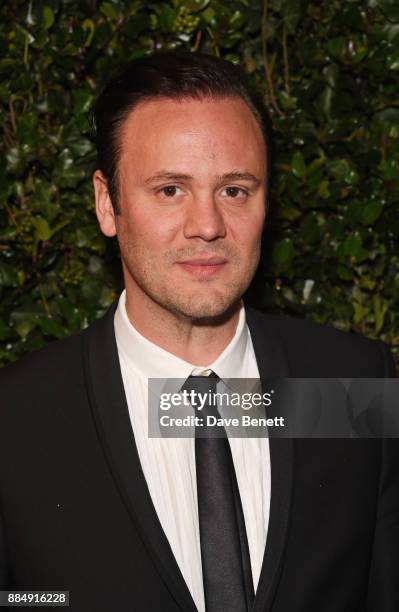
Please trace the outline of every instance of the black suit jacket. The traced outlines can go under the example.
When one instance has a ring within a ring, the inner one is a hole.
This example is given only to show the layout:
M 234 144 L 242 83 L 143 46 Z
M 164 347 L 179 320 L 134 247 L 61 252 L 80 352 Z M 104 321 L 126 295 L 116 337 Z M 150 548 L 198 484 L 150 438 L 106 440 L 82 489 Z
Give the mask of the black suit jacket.
M 0 371 L 0 589 L 69 590 L 73 612 L 195 612 L 195 607 L 154 509 L 143 474 L 131 428 L 118 359 L 113 323 L 115 305 L 103 318 L 79 334 L 49 346 Z M 397 612 L 399 608 L 399 457 L 397 440 L 336 439 L 270 439 L 271 499 L 269 531 L 254 612 Z M 247 308 L 247 321 L 251 332 L 261 377 L 375 377 L 394 376 L 393 363 L 385 344 L 284 317 L 268 316 Z

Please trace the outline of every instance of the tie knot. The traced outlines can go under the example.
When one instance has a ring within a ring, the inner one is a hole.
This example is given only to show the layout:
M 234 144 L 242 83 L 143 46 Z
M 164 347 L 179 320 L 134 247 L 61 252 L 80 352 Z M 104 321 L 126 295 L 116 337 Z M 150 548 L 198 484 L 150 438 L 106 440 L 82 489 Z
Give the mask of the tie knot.
M 216 392 L 217 382 L 220 380 L 216 373 L 211 370 L 205 370 L 204 373 L 199 374 L 191 375 L 187 378 L 181 390 L 193 391 L 197 393 Z
M 206 369 L 196 374 L 192 374 L 188 377 L 190 378 L 192 377 L 209 378 L 219 378 L 217 374 L 211 369 Z

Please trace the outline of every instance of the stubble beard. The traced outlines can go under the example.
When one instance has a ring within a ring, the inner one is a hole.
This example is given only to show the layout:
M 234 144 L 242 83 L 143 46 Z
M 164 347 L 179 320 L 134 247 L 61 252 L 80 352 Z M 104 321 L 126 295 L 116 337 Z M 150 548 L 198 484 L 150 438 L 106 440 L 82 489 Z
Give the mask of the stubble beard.
M 121 249 L 125 278 L 127 274 L 131 287 L 135 287 L 148 301 L 149 308 L 157 306 L 180 319 L 205 324 L 209 324 L 227 316 L 236 306 L 251 282 L 259 262 L 260 254 L 260 244 L 245 270 L 240 270 L 240 256 L 234 251 L 230 250 L 227 265 L 236 268 L 236 272 L 229 281 L 219 281 L 215 279 L 199 279 L 183 281 L 178 283 L 165 282 L 165 275 L 161 276 L 157 270 L 156 262 L 149 260 L 146 253 L 129 245 L 127 249 Z M 174 266 L 176 261 L 182 258 L 184 254 L 168 253 L 165 258 L 166 270 Z M 226 251 L 220 252 L 212 249 L 212 253 L 227 255 Z M 185 252 L 184 257 L 196 256 L 194 253 Z M 184 285 L 186 289 L 182 290 Z

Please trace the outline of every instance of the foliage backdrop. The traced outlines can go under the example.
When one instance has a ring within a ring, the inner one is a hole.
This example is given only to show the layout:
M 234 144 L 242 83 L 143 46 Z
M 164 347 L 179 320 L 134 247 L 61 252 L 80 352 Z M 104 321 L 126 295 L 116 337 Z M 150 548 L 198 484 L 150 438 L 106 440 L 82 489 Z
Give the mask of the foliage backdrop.
M 250 296 L 259 307 L 295 314 L 388 341 L 398 357 L 399 341 L 399 226 L 398 211 L 399 189 L 399 6 L 396 0 L 258 0 L 174 0 L 153 2 L 146 0 L 13 0 L 0 8 L 0 124 L 2 128 L 0 178 L 0 363 L 7 363 L 55 338 L 60 338 L 75 332 L 103 314 L 122 288 L 116 246 L 101 236 L 96 226 L 90 177 L 94 167 L 94 154 L 87 117 L 97 89 L 119 63 L 159 49 L 181 48 L 212 53 L 242 64 L 263 94 L 275 127 L 277 147 L 273 201 L 264 241 L 263 265 Z

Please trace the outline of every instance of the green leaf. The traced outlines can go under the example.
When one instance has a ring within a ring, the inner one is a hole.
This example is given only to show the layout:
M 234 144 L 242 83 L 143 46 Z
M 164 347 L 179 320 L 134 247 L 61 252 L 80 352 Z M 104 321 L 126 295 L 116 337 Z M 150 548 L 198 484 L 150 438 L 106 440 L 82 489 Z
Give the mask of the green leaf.
M 362 212 L 361 219 L 363 224 L 368 225 L 372 225 L 381 215 L 383 210 L 383 206 L 381 202 L 375 201 L 371 201 L 365 206 Z
M 300 151 L 296 151 L 293 156 L 291 162 L 292 171 L 294 175 L 298 178 L 302 178 L 305 176 L 306 172 L 306 165 L 302 154 Z
M 93 21 L 90 19 L 85 19 L 82 24 L 82 28 L 87 32 L 87 36 L 85 41 L 84 44 L 85 47 L 89 47 L 91 45 L 93 38 L 95 30 L 95 26 Z
M 4 340 L 10 336 L 11 334 L 11 330 L 9 326 L 10 325 L 5 324 L 7 323 L 1 319 L 0 320 L 0 340 Z
M 320 230 L 318 222 L 317 215 L 314 213 L 308 216 L 305 220 L 301 234 L 301 236 L 306 244 L 312 244 L 316 242 L 320 239 Z
M 325 181 L 321 181 L 318 187 L 317 192 L 318 196 L 322 198 L 323 199 L 327 199 L 329 198 L 331 194 L 329 189 L 329 185 L 328 181 L 324 180 Z
M 51 229 L 51 233 L 50 237 L 54 236 L 55 234 L 67 225 L 71 223 L 71 220 L 67 219 L 64 219 L 57 224 Z
M 399 175 L 399 165 L 396 159 L 389 159 L 383 161 L 380 166 L 383 172 L 383 176 L 385 180 L 389 181 L 397 179 Z
M 346 52 L 346 40 L 343 36 L 339 36 L 330 39 L 327 43 L 327 48 L 331 55 L 335 58 L 342 60 L 344 60 Z
M 299 209 L 293 207 L 287 206 L 282 208 L 280 213 L 280 217 L 289 221 L 293 221 L 301 217 L 301 213 Z
M 80 323 L 80 317 L 78 309 L 74 305 L 70 300 L 63 296 L 59 296 L 57 302 L 62 315 L 67 321 L 68 325 L 71 329 L 75 330 L 79 329 Z
M 45 6 L 43 9 L 43 20 L 45 29 L 49 29 L 53 26 L 55 19 L 53 10 L 49 6 Z
M 347 237 L 340 249 L 341 254 L 345 257 L 349 258 L 353 263 L 362 261 L 368 257 L 369 253 L 363 246 L 363 242 L 361 237 L 359 233 L 355 232 Z
M 291 262 L 295 254 L 295 250 L 291 238 L 285 238 L 275 244 L 273 248 L 272 257 L 274 263 L 282 265 L 286 265 Z
M 353 273 L 351 269 L 341 264 L 337 266 L 337 273 L 339 277 L 343 280 L 347 281 L 351 281 L 353 278 Z
M 11 69 L 18 66 L 20 64 L 14 59 L 9 58 L 5 58 L 0 60 L 0 74 L 4 72 L 5 73 L 10 73 Z
M 100 12 L 105 16 L 113 20 L 117 21 L 121 16 L 121 15 L 110 2 L 102 2 L 100 6 Z
M 300 18 L 301 12 L 301 6 L 299 2 L 292 2 L 292 0 L 283 0 L 281 9 L 283 17 L 283 21 L 286 28 L 289 34 L 294 34 L 296 30 Z
M 345 254 L 352 257 L 356 257 L 360 250 L 362 246 L 362 240 L 359 234 L 355 232 L 355 234 L 348 236 L 344 244 L 344 250 Z
M 50 316 L 44 316 L 38 317 L 38 323 L 41 329 L 44 333 L 48 335 L 53 336 L 59 339 L 63 338 L 65 335 L 65 329 L 62 323 L 58 320 L 49 315 Z
M 15 328 L 18 334 L 22 339 L 26 338 L 30 332 L 35 326 L 35 322 L 34 321 L 30 319 L 25 319 L 27 320 L 22 320 L 17 324 Z
M 354 301 L 353 305 L 354 311 L 354 315 L 353 320 L 356 325 L 364 321 L 364 320 L 370 312 L 370 308 L 360 303 Z
M 350 167 L 346 159 L 338 159 L 332 161 L 328 163 L 328 169 L 330 173 L 334 178 L 338 180 L 343 181 L 347 178 L 350 172 Z
M 15 287 L 19 286 L 18 270 L 14 267 L 4 262 L 0 262 L 0 286 L 7 287 L 7 286 L 11 287 Z
M 277 93 L 278 101 L 284 110 L 291 110 L 295 108 L 297 104 L 297 98 L 294 97 L 289 95 L 285 90 L 279 90 Z
M 306 172 L 307 177 L 311 176 L 314 173 L 322 167 L 325 163 L 325 158 L 323 157 L 319 157 L 315 159 L 311 162 L 311 163 L 307 165 Z
M 32 219 L 32 224 L 33 223 L 36 229 L 36 234 L 38 239 L 44 241 L 49 240 L 52 234 L 51 230 L 48 223 L 46 219 L 39 217 L 35 217 L 37 218 Z
M 90 109 L 93 102 L 93 92 L 88 88 L 81 88 L 73 91 L 74 107 L 74 112 L 78 115 L 83 113 L 87 113 Z
M 375 319 L 375 333 L 378 334 L 382 328 L 384 324 L 385 316 L 388 310 L 388 302 L 384 300 L 378 295 L 374 295 L 372 300 Z

